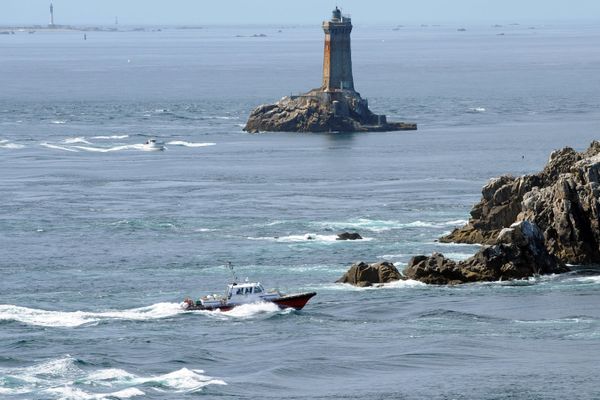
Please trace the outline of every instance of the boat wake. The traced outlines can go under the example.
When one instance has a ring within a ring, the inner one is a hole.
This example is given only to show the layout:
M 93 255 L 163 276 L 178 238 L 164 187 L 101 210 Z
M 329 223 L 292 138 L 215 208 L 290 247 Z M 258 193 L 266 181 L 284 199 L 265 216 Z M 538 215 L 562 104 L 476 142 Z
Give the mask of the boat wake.
M 51 311 L 18 306 L 14 305 L 0 305 L 0 321 L 12 321 L 34 326 L 71 328 L 86 325 L 90 325 L 109 320 L 129 320 L 138 321 L 168 318 L 184 312 L 178 303 L 158 303 L 150 306 L 125 310 L 111 310 L 103 312 L 94 312 L 74 311 L 70 312 L 58 311 Z
M 209 143 L 211 142 L 203 143 L 197 143 L 178 140 L 174 141 L 167 142 L 167 145 L 178 146 L 190 147 L 194 148 L 198 147 L 202 147 L 213 146 L 217 144 L 215 143 Z
M 13 368 L 0 368 L 0 395 L 16 395 L 39 398 L 52 399 L 124 399 L 139 396 L 145 396 L 148 392 L 163 393 L 192 393 L 201 391 L 206 385 L 226 385 L 225 381 L 204 375 L 204 371 L 197 369 L 192 370 L 184 368 L 165 374 L 153 376 L 138 375 L 118 368 L 103 368 L 90 372 L 88 364 L 67 355 L 60 358 L 42 362 L 27 367 Z
M 150 146 L 146 143 L 141 143 L 127 144 L 116 142 L 113 146 L 107 145 L 96 145 L 88 140 L 86 137 L 71 137 L 64 139 L 62 142 L 56 143 L 41 142 L 40 145 L 50 149 L 74 152 L 84 152 L 107 153 L 123 151 L 151 151 L 164 150 L 164 146 Z M 175 140 L 165 144 L 172 146 L 177 146 L 194 148 L 213 146 L 217 143 L 205 142 L 207 143 L 189 142 L 181 140 Z M 110 136 L 95 136 L 89 139 L 105 140 L 122 139 L 128 138 L 130 135 L 114 135 Z M 3 139 L 0 143 L 0 148 L 21 148 L 25 146 L 11 143 Z
M 243 304 L 235 307 L 229 311 L 224 312 L 219 310 L 211 311 L 196 311 L 213 317 L 225 320 L 236 319 L 248 319 L 260 317 L 270 317 L 276 314 L 288 314 L 294 311 L 290 308 L 281 310 L 276 304 L 269 302 L 258 302 L 256 303 Z

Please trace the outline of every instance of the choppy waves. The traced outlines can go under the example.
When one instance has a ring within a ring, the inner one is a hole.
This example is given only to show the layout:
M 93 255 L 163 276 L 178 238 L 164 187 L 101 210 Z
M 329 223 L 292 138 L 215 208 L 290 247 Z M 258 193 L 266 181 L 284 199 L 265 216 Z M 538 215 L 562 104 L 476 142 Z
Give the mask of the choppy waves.
M 5 139 L 1 139 L 3 140 L 0 140 L 0 148 L 3 149 L 21 149 L 25 147 L 25 145 L 20 144 L 11 142 L 11 141 Z
M 129 143 L 121 141 L 131 137 L 125 134 L 123 135 L 101 135 L 89 137 L 77 136 L 79 137 L 68 137 L 58 142 L 45 141 L 40 143 L 40 146 L 50 149 L 71 152 L 79 152 L 108 153 L 124 151 L 155 151 L 168 149 L 168 147 L 162 146 L 149 146 L 144 143 Z M 181 140 L 173 140 L 166 143 L 167 146 L 176 147 L 199 148 L 217 145 L 213 142 L 193 142 Z M 12 143 L 6 140 L 0 140 L 0 148 L 13 149 L 23 148 L 24 145 Z M 99 145 L 93 142 L 98 140 L 102 142 Z
M 372 238 L 364 237 L 361 239 L 348 241 L 344 240 L 338 240 L 338 235 L 327 235 L 312 233 L 304 233 L 306 234 L 292 235 L 283 236 L 265 237 L 248 237 L 249 240 L 260 240 L 277 242 L 282 243 L 331 243 L 360 242 L 364 242 L 373 240 Z
M 409 222 L 405 222 L 393 220 L 382 220 L 363 218 L 356 218 L 345 221 L 314 222 L 313 224 L 325 229 L 347 229 L 366 230 L 374 232 L 382 232 L 410 228 L 441 228 L 464 225 L 469 221 L 460 219 L 445 221 L 424 221 L 418 220 Z
M 165 374 L 151 375 L 135 374 L 122 369 L 114 368 L 101 368 L 90 371 L 90 366 L 86 363 L 67 355 L 60 358 L 37 363 L 31 366 L 14 368 L 0 368 L 0 395 L 24 395 L 50 399 L 75 399 L 79 400 L 98 399 L 123 399 L 141 396 L 154 392 L 181 393 L 181 394 L 198 392 L 208 385 L 227 385 L 223 380 L 204 375 L 204 370 L 183 368 Z
M 76 327 L 88 324 L 95 324 L 102 321 L 113 320 L 135 320 L 140 321 L 145 320 L 160 319 L 174 316 L 183 312 L 178 303 L 158 303 L 150 306 L 125 310 L 113 310 L 102 312 L 94 312 L 74 311 L 70 312 L 62 311 L 51 311 L 31 308 L 13 305 L 0 305 L 0 321 L 13 321 L 35 326 L 50 327 Z

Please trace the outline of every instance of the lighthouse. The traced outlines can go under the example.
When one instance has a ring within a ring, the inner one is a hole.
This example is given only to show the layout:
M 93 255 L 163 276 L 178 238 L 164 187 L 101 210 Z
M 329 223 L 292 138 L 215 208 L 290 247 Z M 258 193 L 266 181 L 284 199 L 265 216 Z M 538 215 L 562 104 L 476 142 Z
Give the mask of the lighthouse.
M 350 35 L 352 30 L 351 17 L 342 14 L 340 9 L 337 6 L 333 11 L 331 20 L 323 22 L 322 26 L 325 34 L 322 89 L 327 92 L 342 90 L 349 90 L 354 91 L 351 55 L 351 44 Z
M 54 12 L 53 5 L 54 4 L 50 3 L 50 22 L 49 26 L 52 27 L 54 27 Z

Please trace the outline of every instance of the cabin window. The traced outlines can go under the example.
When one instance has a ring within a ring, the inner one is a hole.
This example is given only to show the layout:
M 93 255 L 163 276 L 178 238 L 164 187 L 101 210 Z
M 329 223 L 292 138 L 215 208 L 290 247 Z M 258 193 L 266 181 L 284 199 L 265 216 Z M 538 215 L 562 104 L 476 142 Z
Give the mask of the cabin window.
M 262 292 L 262 288 L 257 286 L 254 291 L 256 293 L 260 293 Z
M 236 295 L 242 295 L 244 293 L 244 289 L 242 288 L 238 288 L 236 292 Z
M 249 294 L 252 293 L 252 287 L 249 287 L 245 289 L 245 294 Z

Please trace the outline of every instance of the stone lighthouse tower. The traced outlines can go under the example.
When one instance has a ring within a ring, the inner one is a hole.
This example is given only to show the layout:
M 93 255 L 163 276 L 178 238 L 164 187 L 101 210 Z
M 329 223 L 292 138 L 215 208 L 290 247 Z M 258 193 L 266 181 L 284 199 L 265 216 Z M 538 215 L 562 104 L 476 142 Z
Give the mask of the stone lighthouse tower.
M 351 45 L 350 36 L 352 29 L 351 19 L 347 16 L 343 15 L 337 6 L 332 14 L 331 20 L 323 22 L 323 29 L 325 33 L 324 55 L 323 68 L 323 80 L 322 89 L 325 91 L 348 90 L 354 90 L 351 55 Z

